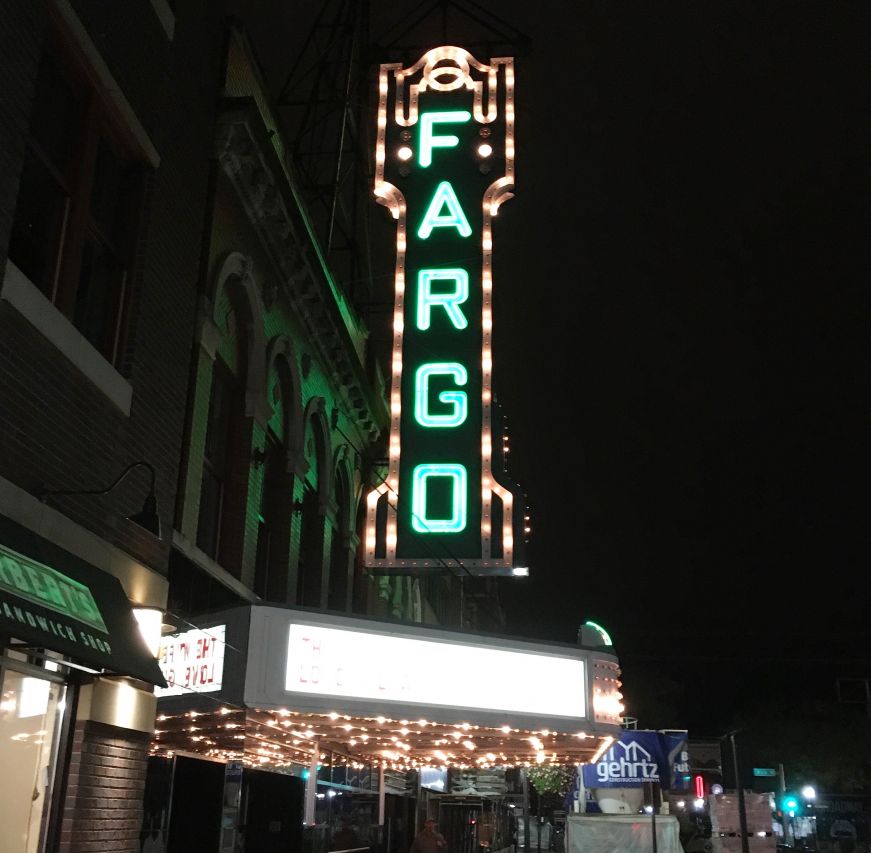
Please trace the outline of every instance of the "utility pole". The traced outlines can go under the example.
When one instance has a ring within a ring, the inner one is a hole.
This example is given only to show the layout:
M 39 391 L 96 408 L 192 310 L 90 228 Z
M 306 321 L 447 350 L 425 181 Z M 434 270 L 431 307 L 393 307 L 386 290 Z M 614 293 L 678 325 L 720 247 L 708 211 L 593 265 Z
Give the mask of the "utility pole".
M 740 730 L 733 730 L 720 738 L 721 741 L 728 737 L 730 742 L 732 754 L 733 771 L 735 782 L 738 802 L 739 820 L 739 825 L 741 836 L 741 845 L 742 853 L 750 853 L 746 814 L 746 810 L 743 787 L 741 781 L 735 739 L 735 734 Z
M 780 810 L 783 815 L 783 840 L 786 845 L 793 846 L 794 842 L 794 835 L 793 831 L 792 818 L 784 807 L 784 800 L 786 792 L 785 777 L 783 764 L 779 762 L 778 767 L 780 788 L 779 793 L 778 802 L 781 806 Z

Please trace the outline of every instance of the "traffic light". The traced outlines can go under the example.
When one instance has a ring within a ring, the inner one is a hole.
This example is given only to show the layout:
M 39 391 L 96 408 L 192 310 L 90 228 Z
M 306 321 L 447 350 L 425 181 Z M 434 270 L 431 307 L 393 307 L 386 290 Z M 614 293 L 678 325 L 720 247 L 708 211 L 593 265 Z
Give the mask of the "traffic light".
M 784 793 L 781 798 L 781 808 L 784 813 L 790 817 L 795 817 L 799 810 L 800 804 L 799 797 L 793 793 Z

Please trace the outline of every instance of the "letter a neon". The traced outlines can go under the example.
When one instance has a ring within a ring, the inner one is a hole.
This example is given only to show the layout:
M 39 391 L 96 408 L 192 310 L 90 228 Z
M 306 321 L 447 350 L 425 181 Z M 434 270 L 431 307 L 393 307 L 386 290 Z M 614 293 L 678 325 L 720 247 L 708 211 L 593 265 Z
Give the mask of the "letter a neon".
M 418 231 L 418 236 L 422 239 L 427 239 L 435 227 L 455 227 L 463 238 L 471 235 L 472 230 L 464 213 L 450 182 L 442 181 L 438 186 L 430 203 Z M 442 209 L 447 207 L 447 213 L 442 214 Z
M 468 325 L 468 321 L 459 306 L 469 298 L 469 277 L 467 272 L 459 267 L 451 269 L 424 269 L 419 271 L 418 283 L 417 326 L 419 330 L 429 330 L 431 322 L 431 310 L 433 306 L 442 306 L 456 329 L 465 329 Z M 436 281 L 453 281 L 456 287 L 452 293 L 433 293 L 431 285 Z

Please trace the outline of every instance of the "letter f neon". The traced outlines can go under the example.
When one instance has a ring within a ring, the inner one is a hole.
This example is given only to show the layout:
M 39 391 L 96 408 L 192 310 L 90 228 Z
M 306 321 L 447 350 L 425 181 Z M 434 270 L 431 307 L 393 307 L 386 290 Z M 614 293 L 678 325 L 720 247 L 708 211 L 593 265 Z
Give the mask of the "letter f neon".
M 459 144 L 459 138 L 454 134 L 442 135 L 434 134 L 433 129 L 435 124 L 464 123 L 471 119 L 471 113 L 464 110 L 432 112 L 422 114 L 420 120 L 421 127 L 419 141 L 419 162 L 422 167 L 429 167 L 432 163 L 433 148 L 441 148 L 454 147 Z

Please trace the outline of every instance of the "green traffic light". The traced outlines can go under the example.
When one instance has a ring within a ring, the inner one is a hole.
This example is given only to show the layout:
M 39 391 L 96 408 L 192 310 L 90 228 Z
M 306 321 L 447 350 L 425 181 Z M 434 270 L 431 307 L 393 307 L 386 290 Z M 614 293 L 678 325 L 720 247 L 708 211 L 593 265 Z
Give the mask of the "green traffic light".
M 791 794 L 786 794 L 782 801 L 782 808 L 786 811 L 794 812 L 798 810 L 799 804 L 798 796 Z

